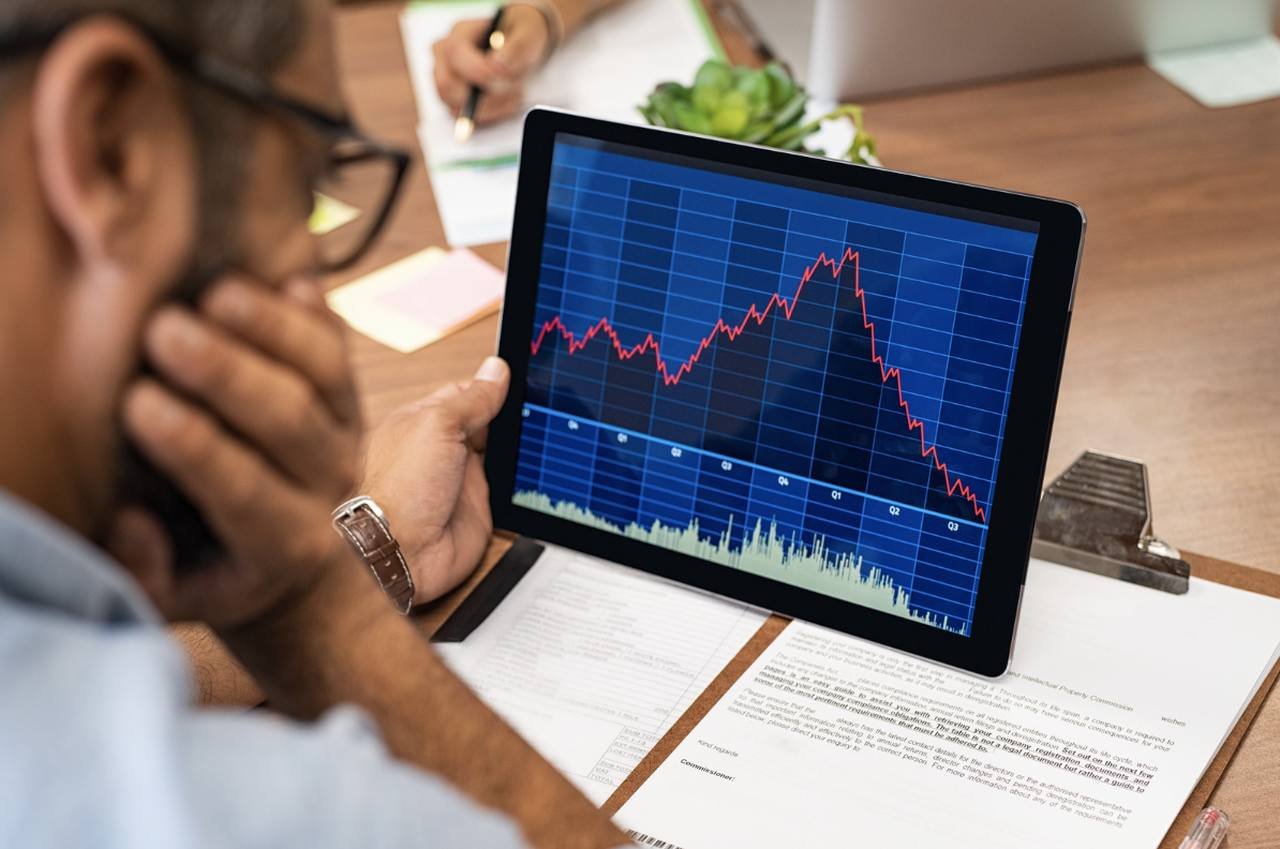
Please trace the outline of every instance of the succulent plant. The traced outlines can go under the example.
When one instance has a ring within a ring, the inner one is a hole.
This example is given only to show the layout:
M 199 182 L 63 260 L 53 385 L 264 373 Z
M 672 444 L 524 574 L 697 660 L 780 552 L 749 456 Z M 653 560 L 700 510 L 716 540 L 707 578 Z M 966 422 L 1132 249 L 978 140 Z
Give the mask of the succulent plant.
M 809 96 L 782 64 L 772 62 L 759 69 L 733 65 L 711 58 L 700 67 L 691 86 L 675 82 L 660 83 L 638 109 L 650 124 L 785 149 L 827 155 L 824 151 L 806 148 L 805 141 L 827 121 L 848 118 L 854 129 L 853 142 L 841 157 L 857 163 L 877 165 L 875 140 L 864 130 L 861 106 L 843 103 L 824 115 L 804 121 Z

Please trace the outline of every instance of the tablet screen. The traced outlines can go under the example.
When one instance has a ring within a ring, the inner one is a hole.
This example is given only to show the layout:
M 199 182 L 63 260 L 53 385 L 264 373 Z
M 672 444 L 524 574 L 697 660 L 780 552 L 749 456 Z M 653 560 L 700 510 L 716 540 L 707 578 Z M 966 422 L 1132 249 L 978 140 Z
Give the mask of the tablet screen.
M 555 142 L 512 501 L 522 506 L 966 636 L 971 630 L 1037 229 L 1036 223 L 561 134 Z

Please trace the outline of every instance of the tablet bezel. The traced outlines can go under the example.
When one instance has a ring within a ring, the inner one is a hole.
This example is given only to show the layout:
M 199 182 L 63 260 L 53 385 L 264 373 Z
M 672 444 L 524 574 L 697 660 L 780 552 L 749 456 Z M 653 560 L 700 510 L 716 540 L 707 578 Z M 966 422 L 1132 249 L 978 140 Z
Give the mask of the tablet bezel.
M 1084 228 L 1083 212 L 1072 203 L 661 129 L 609 122 L 538 107 L 526 116 L 498 351 L 512 368 L 512 391 L 490 430 L 485 464 L 496 526 L 610 560 L 764 608 L 875 641 L 984 676 L 1000 676 L 1008 667 L 1044 472 L 1069 323 Z M 1007 427 L 990 510 L 990 519 L 970 635 L 964 636 L 512 504 L 517 456 L 546 214 L 546 203 L 555 139 L 560 133 L 767 172 L 1035 222 L 1039 226 L 1007 416 L 1017 427 Z

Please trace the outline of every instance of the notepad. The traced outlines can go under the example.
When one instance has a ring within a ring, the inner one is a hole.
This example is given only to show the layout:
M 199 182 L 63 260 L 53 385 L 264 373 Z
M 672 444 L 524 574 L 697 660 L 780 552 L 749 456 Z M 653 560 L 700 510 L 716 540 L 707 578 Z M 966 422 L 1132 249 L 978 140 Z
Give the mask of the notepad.
M 402 353 L 409 353 L 434 342 L 497 310 L 501 303 L 505 282 L 503 274 L 468 250 L 458 249 L 451 252 L 432 247 L 390 265 L 365 277 L 333 290 L 326 296 L 330 307 L 358 331 Z

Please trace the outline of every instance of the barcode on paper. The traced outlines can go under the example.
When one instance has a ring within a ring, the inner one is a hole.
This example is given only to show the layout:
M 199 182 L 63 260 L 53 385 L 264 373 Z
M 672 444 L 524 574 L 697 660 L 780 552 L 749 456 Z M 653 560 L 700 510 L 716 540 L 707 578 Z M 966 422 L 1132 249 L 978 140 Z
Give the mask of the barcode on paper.
M 682 849 L 682 847 L 639 832 L 631 829 L 624 829 L 625 834 L 637 844 L 644 846 L 656 847 L 656 849 Z

